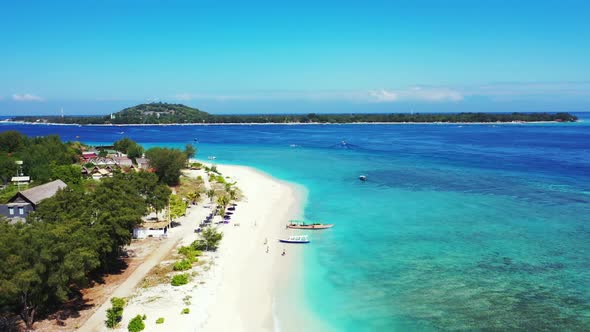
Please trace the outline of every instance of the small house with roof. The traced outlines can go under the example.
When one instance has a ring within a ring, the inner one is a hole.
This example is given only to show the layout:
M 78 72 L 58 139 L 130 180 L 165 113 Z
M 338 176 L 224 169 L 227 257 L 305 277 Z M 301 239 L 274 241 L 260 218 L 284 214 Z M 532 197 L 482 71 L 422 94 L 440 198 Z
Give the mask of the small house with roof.
M 89 162 L 95 165 L 100 166 L 104 166 L 115 165 L 116 163 L 114 159 L 107 157 L 95 157 L 97 158 L 90 159 Z
M 120 156 L 118 157 L 114 157 L 113 159 L 118 166 L 122 168 L 125 167 L 129 167 L 133 166 L 133 163 L 131 159 L 126 156 Z
M 0 215 L 10 219 L 19 218 L 25 219 L 29 213 L 36 210 L 38 204 L 44 200 L 53 196 L 61 189 L 68 187 L 64 182 L 60 180 L 51 182 L 19 192 L 9 200 L 7 204 L 0 205 Z
M 137 167 L 141 170 L 147 170 L 150 168 L 150 164 L 149 159 L 145 158 L 141 157 L 143 158 L 136 158 Z

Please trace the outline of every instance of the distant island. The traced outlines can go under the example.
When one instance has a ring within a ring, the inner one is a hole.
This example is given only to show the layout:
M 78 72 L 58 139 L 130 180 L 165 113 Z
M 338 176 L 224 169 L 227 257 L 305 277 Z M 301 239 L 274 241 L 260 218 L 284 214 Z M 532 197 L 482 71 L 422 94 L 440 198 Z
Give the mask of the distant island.
M 338 124 L 349 123 L 492 123 L 499 122 L 503 123 L 516 122 L 574 122 L 578 120 L 576 116 L 566 112 L 554 113 L 467 113 L 445 114 L 419 113 L 357 114 L 318 114 L 314 113 L 306 114 L 282 115 L 214 115 L 185 105 L 164 103 L 162 102 L 136 105 L 106 116 L 64 116 L 19 116 L 13 117 L 8 121 L 17 121 L 37 123 L 76 124 L 84 125 L 133 124 L 195 124 L 252 123 L 334 123 Z

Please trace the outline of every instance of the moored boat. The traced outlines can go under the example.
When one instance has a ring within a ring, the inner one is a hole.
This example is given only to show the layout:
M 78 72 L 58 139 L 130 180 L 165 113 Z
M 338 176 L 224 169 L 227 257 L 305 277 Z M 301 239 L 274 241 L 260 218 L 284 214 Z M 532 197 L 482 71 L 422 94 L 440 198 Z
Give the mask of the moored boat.
M 285 239 L 279 239 L 280 242 L 284 243 L 303 244 L 310 243 L 310 240 L 309 240 L 307 235 L 298 235 L 294 236 L 289 236 L 289 238 Z
M 287 225 L 287 228 L 294 229 L 295 229 L 318 230 L 331 228 L 335 225 L 333 224 L 326 224 L 314 222 L 309 222 L 293 220 Z

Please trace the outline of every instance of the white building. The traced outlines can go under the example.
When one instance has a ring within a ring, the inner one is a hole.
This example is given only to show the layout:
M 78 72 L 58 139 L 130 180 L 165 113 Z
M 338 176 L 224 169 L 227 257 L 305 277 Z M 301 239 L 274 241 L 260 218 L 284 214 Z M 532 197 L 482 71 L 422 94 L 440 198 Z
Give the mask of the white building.
M 133 238 L 138 239 L 144 239 L 150 237 L 161 237 L 166 236 L 168 231 L 170 222 L 168 221 L 162 221 L 152 222 L 144 221 L 141 225 L 133 229 Z

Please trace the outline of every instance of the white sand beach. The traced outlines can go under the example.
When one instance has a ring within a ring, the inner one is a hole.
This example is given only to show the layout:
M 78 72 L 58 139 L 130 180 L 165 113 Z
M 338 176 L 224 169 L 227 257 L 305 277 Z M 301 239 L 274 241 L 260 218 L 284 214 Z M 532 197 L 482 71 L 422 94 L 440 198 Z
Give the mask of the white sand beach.
M 128 322 L 136 315 L 147 315 L 145 331 L 288 331 L 312 330 L 309 326 L 319 326 L 305 312 L 304 308 L 298 307 L 294 315 L 288 305 L 278 309 L 278 303 L 290 303 L 284 298 L 296 292 L 291 286 L 300 273 L 303 246 L 281 244 L 277 240 L 295 232 L 286 229 L 286 223 L 291 219 L 302 217 L 302 210 L 306 194 L 304 188 L 275 179 L 252 168 L 240 166 L 217 165 L 218 170 L 232 182 L 236 181 L 244 196 L 237 206 L 231 223 L 218 225 L 224 236 L 219 248 L 216 252 L 204 254 L 191 272 L 193 276 L 189 284 L 176 287 L 171 286 L 169 282 L 146 288 L 136 279 L 134 286 L 115 291 L 116 296 L 127 297 L 128 301 L 119 330 L 126 331 Z M 199 237 L 193 231 L 210 211 L 205 197 L 204 202 L 190 209 L 186 217 L 179 220 L 183 226 L 172 229 L 167 240 L 176 238 L 174 249 L 159 255 L 159 262 L 152 262 L 152 266 L 175 259 L 170 255 L 181 245 L 187 245 Z M 107 330 L 100 321 L 104 321 L 105 311 L 98 310 L 93 324 L 85 324 L 81 330 Z M 203 175 L 202 171 L 186 171 L 189 176 Z M 161 325 L 154 322 L 160 317 L 165 319 Z M 187 314 L 180 314 L 185 307 L 191 311 Z M 278 311 L 282 312 L 289 311 L 288 315 L 277 315 Z M 286 256 L 281 254 L 286 249 Z

